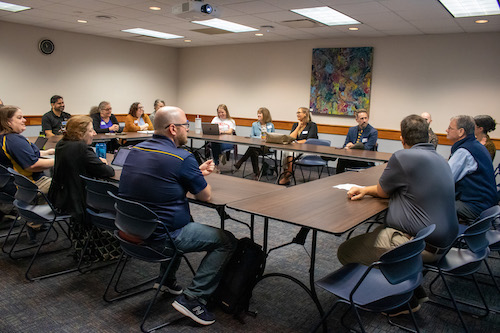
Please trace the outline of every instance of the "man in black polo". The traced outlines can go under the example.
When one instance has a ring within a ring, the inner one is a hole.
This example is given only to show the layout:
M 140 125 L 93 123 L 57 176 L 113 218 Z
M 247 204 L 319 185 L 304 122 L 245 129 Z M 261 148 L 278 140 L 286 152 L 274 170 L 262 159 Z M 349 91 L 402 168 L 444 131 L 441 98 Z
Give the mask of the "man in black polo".
M 50 98 L 51 110 L 44 114 L 42 118 L 42 131 L 46 137 L 49 137 L 63 134 L 62 129 L 65 125 L 67 121 L 71 116 L 69 113 L 64 112 L 65 106 L 64 101 L 62 96 L 55 95 Z

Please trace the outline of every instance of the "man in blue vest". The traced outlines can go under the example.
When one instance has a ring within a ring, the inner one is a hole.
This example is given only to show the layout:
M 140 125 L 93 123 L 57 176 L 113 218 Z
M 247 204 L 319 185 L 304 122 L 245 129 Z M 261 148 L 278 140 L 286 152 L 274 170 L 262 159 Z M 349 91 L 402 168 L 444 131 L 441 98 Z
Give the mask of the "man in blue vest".
M 447 130 L 447 138 L 454 143 L 451 149 L 451 155 L 448 163 L 452 171 L 455 183 L 455 194 L 457 215 L 460 220 L 470 223 L 478 217 L 481 212 L 497 204 L 497 196 L 493 165 L 487 149 L 475 139 L 475 124 L 474 120 L 471 116 L 461 115 L 452 118 L 449 126 Z

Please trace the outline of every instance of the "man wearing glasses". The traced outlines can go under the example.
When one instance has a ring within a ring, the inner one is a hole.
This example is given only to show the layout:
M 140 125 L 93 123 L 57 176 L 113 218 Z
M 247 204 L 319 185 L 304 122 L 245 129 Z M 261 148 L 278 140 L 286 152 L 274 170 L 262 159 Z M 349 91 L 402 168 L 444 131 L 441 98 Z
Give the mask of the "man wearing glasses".
M 208 201 L 211 197 L 211 188 L 204 178 L 214 171 L 214 164 L 211 159 L 199 166 L 194 156 L 189 152 L 179 147 L 187 143 L 187 133 L 190 127 L 184 111 L 176 107 L 163 107 L 157 111 L 154 121 L 155 132 L 152 138 L 133 147 L 124 164 L 120 181 L 119 196 L 140 202 L 155 212 L 162 223 L 145 242 L 154 248 L 167 254 L 171 251 L 172 246 L 165 230 L 167 229 L 178 249 L 184 253 L 197 252 L 207 252 L 198 269 L 190 285 L 185 289 L 178 285 L 175 275 L 181 259 L 174 262 L 164 285 L 160 286 L 158 280 L 154 287 L 178 296 L 172 304 L 175 309 L 202 325 L 209 325 L 215 322 L 215 316 L 207 310 L 206 303 L 218 285 L 222 270 L 236 248 L 236 239 L 230 232 L 191 221 L 189 206 L 186 193 L 191 192 L 197 200 Z M 160 267 L 160 278 L 168 266 L 167 262 Z
M 467 223 L 471 223 L 479 216 L 481 212 L 495 205 L 497 200 L 497 193 L 492 162 L 488 150 L 476 140 L 475 133 L 475 123 L 472 117 L 464 115 L 460 115 L 452 118 L 449 126 L 446 131 L 448 139 L 454 143 L 451 149 L 451 155 L 448 161 L 455 181 L 455 193 L 456 207 L 458 218 Z

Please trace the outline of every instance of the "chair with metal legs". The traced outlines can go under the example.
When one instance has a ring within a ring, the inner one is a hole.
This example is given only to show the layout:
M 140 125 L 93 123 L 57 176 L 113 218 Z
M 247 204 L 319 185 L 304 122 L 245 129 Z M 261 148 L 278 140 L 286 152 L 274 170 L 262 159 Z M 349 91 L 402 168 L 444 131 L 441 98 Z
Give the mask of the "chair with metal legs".
M 38 280 L 63 274 L 76 271 L 76 267 L 68 269 L 64 269 L 56 272 L 39 275 L 35 277 L 30 276 L 30 272 L 37 258 L 42 254 L 52 253 L 71 248 L 72 244 L 70 234 L 71 230 L 70 221 L 71 216 L 67 214 L 62 214 L 57 211 L 47 198 L 31 180 L 9 168 L 9 172 L 13 175 L 15 184 L 17 188 L 15 196 L 14 204 L 23 223 L 19 232 L 9 251 L 9 256 L 13 257 L 13 253 L 30 249 L 36 248 L 25 274 L 26 278 L 31 281 Z M 38 245 L 30 246 L 14 251 L 21 235 L 26 226 L 27 222 L 32 222 L 36 224 L 47 224 L 48 228 Z M 45 252 L 41 252 L 41 247 L 51 242 L 55 242 L 59 234 L 56 229 L 56 225 L 66 238 L 63 242 L 68 240 L 68 246 Z M 55 239 L 47 241 L 48 236 L 52 230 L 55 234 Z M 47 204 L 38 204 L 39 198 L 42 198 Z
M 338 297 L 331 308 L 325 314 L 313 331 L 318 329 L 339 303 L 344 303 L 350 305 L 341 318 L 342 325 L 347 327 L 344 320 L 349 310 L 354 311 L 357 320 L 363 332 L 365 332 L 358 309 L 374 312 L 387 312 L 406 305 L 417 332 L 419 329 L 409 303 L 415 289 L 420 286 L 423 279 L 422 272 L 423 263 L 421 253 L 426 248 L 424 239 L 434 231 L 436 225 L 431 225 L 418 232 L 415 238 L 383 254 L 380 259 L 369 266 L 358 264 L 349 264 L 317 281 L 317 285 Z M 409 331 L 411 330 L 391 321 L 390 317 L 386 314 L 389 323 Z
M 112 183 L 87 177 L 80 174 L 81 179 L 85 182 L 86 196 L 86 219 L 93 225 L 87 236 L 81 254 L 78 265 L 78 269 L 82 272 L 82 268 L 88 268 L 90 265 L 83 267 L 82 266 L 84 259 L 89 249 L 89 245 L 94 241 L 94 236 L 96 233 L 107 232 L 113 232 L 116 230 L 115 221 L 115 210 L 114 206 L 115 202 L 114 198 L 108 195 L 108 191 L 114 194 L 118 194 L 118 187 Z M 102 265 L 97 268 L 109 266 L 109 264 L 113 264 L 115 262 L 112 262 L 105 265 Z M 96 249 L 90 249 L 90 251 L 96 251 Z
M 154 304 L 174 262 L 180 258 L 184 258 L 194 276 L 194 271 L 191 265 L 187 259 L 176 247 L 168 231 L 164 230 L 167 236 L 171 241 L 172 247 L 172 253 L 165 254 L 158 251 L 144 243 L 144 240 L 150 237 L 151 235 L 161 223 L 157 215 L 148 208 L 139 203 L 121 198 L 110 192 L 107 193 L 117 202 L 115 203 L 116 215 L 115 224 L 118 230 L 115 230 L 115 236 L 119 241 L 123 252 L 119 259 L 115 270 L 109 282 L 103 297 L 107 302 L 111 302 L 139 294 L 154 289 L 150 287 L 137 290 L 136 289 L 154 280 L 159 279 L 159 285 L 149 303 L 140 325 L 142 332 L 151 332 L 168 325 L 172 323 L 172 321 L 160 324 L 146 330 L 145 325 Z M 115 287 L 115 292 L 125 267 L 131 258 L 152 263 L 168 264 L 167 268 L 162 275 L 119 292 L 119 296 L 112 299 L 108 298 L 107 294 L 116 276 Z
M 303 167 L 307 167 L 310 168 L 309 176 L 308 181 L 310 180 L 312 168 L 318 168 L 318 178 L 321 178 L 321 175 L 325 167 L 326 167 L 328 175 L 330 175 L 329 170 L 327 166 L 328 161 L 324 159 L 318 155 L 306 155 L 301 157 L 294 162 L 293 167 L 293 175 L 297 167 L 299 167 L 303 178 L 303 181 L 306 182 L 305 177 L 303 171 Z M 308 144 L 317 145 L 330 146 L 332 141 L 328 140 L 312 139 L 307 139 L 305 143 Z
M 15 199 L 16 187 L 15 188 L 13 177 L 6 167 L 0 164 L 0 204 L 5 205 L 9 207 L 13 207 L 13 203 Z M 16 211 L 16 215 L 13 220 L 11 216 L 9 219 L 9 215 L 2 212 L 0 219 L 2 224 L 2 229 L 7 229 L 14 228 L 18 226 L 18 217 Z M 8 233 L 9 232 L 0 234 L 0 239 L 7 237 Z M 17 233 L 12 234 L 16 235 Z
M 484 262 L 491 276 L 491 271 L 486 261 L 490 252 L 489 245 L 486 235 L 491 227 L 493 216 L 486 216 L 466 228 L 464 232 L 457 237 L 453 246 L 448 249 L 441 259 L 434 263 L 424 265 L 424 273 L 433 272 L 437 274 L 435 278 L 431 281 L 429 288 L 432 295 L 450 301 L 454 305 L 452 306 L 431 299 L 430 303 L 453 309 L 456 311 L 463 326 L 466 332 L 468 329 L 462 316 L 462 312 L 467 313 L 475 317 L 483 317 L 489 314 L 490 310 L 486 302 L 477 280 L 474 274 L 479 270 L 482 263 Z M 462 277 L 471 276 L 482 302 L 483 306 L 479 306 L 474 304 L 456 299 L 452 292 L 445 276 L 450 277 Z M 440 277 L 449 297 L 442 295 L 436 293 L 433 288 L 436 282 Z M 462 311 L 457 307 L 459 303 L 467 306 L 486 311 L 482 314 Z

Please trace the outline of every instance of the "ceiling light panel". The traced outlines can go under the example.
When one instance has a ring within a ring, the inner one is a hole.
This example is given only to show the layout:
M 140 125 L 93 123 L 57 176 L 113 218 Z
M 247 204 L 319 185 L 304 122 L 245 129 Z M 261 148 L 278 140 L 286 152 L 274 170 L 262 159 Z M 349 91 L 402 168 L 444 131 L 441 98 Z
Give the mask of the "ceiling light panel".
M 446 9 L 455 17 L 471 17 L 475 16 L 496 15 L 500 14 L 500 9 L 499 4 L 497 0 L 439 0 Z
M 184 38 L 184 36 L 175 35 L 157 31 L 139 28 L 135 28 L 131 29 L 121 30 L 123 32 L 147 36 L 163 39 L 167 39 Z
M 13 12 L 18 12 L 26 10 L 31 9 L 31 7 L 28 7 L 14 4 L 0 1 L 0 10 L 3 10 Z
M 324 7 L 318 7 L 298 9 L 292 9 L 291 11 L 319 22 L 329 26 L 340 25 L 359 24 L 360 22 L 331 8 L 326 6 Z
M 243 32 L 257 31 L 260 29 L 257 29 L 247 26 L 228 21 L 220 19 L 214 18 L 214 19 L 199 21 L 193 21 L 190 23 L 194 23 L 211 27 L 232 32 L 236 33 Z

